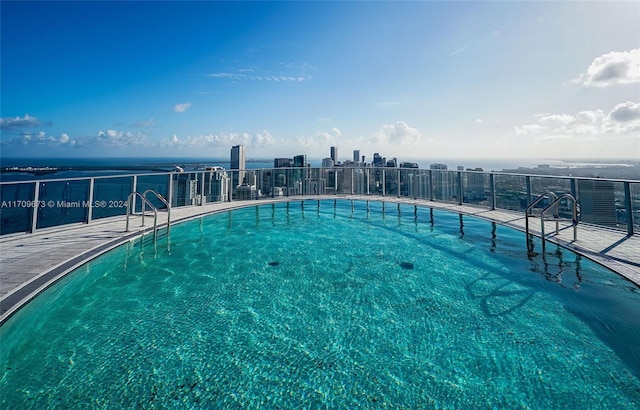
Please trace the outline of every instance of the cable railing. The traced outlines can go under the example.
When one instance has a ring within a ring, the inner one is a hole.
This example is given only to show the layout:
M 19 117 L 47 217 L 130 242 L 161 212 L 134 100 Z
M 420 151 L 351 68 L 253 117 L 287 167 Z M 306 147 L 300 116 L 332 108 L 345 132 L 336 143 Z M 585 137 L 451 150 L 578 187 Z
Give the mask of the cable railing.
M 360 167 L 302 168 L 291 167 L 235 170 L 218 169 L 190 171 L 41 180 L 0 183 L 0 234 L 31 232 L 50 227 L 76 223 L 91 223 L 102 218 L 126 215 L 129 194 L 139 192 L 150 203 L 160 201 L 170 214 L 172 208 L 187 206 L 201 206 L 213 202 L 253 201 L 268 198 L 325 195 L 348 196 L 395 197 L 478 206 L 488 209 L 501 209 L 529 213 L 533 208 L 527 209 L 535 199 L 533 192 L 546 192 L 548 197 L 569 194 L 576 199 L 579 222 L 625 231 L 629 235 L 638 232 L 640 217 L 640 181 L 491 172 L 379 167 Z

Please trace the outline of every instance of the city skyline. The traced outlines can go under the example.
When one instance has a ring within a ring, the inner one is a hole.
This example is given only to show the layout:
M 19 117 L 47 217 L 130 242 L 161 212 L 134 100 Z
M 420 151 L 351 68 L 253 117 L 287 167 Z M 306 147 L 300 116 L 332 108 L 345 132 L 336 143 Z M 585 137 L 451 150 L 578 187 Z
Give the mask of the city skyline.
M 390 158 L 509 158 L 572 159 L 585 158 L 640 159 L 640 2 L 517 2 L 339 2 L 1 2 L 1 60 L 0 157 L 178 157 L 226 157 L 231 146 L 244 145 L 248 157 L 275 158 L 303 154 L 311 158 L 327 158 L 332 145 L 341 153 L 339 161 L 350 159 L 355 149 L 369 156 L 377 151 Z

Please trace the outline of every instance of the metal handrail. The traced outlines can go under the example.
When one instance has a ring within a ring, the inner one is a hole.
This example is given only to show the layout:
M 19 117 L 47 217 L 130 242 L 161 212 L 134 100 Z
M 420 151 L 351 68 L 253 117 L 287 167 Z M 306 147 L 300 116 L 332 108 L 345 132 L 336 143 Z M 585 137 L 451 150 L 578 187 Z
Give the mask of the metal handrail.
M 550 202 L 556 202 L 558 197 L 555 193 L 549 191 L 544 193 L 540 195 L 532 202 L 526 207 L 525 212 L 525 227 L 526 237 L 529 238 L 529 217 L 534 206 L 544 199 L 548 197 L 553 200 Z M 556 206 L 556 214 L 558 209 Z
M 555 200 L 542 210 L 541 216 L 541 230 L 542 248 L 544 252 L 545 244 L 544 216 L 545 212 L 554 206 L 556 206 L 556 212 L 554 215 L 554 219 L 556 223 L 556 236 L 560 230 L 558 225 L 560 220 L 558 213 L 558 208 L 559 202 L 563 199 L 569 199 L 572 205 L 572 216 L 571 221 L 573 229 L 573 241 L 577 241 L 577 227 L 578 223 L 577 216 L 577 200 L 571 194 L 565 193 L 556 198 Z M 564 219 L 562 220 L 569 221 L 568 219 Z
M 171 217 L 171 206 L 167 200 L 161 195 L 156 191 L 152 189 L 148 189 L 142 193 L 142 196 L 146 198 L 147 193 L 153 193 L 167 208 L 167 231 L 168 233 L 170 229 Z M 144 215 L 145 208 L 145 204 L 143 201 L 143 206 L 142 211 Z
M 157 219 L 157 208 L 152 204 L 143 195 L 138 192 L 132 192 L 127 199 L 126 225 L 125 232 L 129 232 L 129 221 L 131 213 L 132 207 L 132 198 L 134 201 L 136 196 L 140 197 L 143 203 L 142 222 L 141 226 L 144 226 L 145 211 L 144 204 L 148 204 L 154 213 L 154 224 L 153 228 L 154 234 L 154 241 L 156 237 Z

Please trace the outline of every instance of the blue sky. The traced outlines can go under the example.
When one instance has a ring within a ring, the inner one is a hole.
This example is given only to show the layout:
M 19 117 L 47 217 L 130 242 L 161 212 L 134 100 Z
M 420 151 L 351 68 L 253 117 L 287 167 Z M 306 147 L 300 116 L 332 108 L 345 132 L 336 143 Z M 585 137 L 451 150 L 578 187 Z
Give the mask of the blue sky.
M 374 152 L 397 158 L 640 158 L 640 2 L 106 2 L 0 2 L 1 27 L 1 157 L 30 156 L 88 157 L 99 156 L 228 157 L 231 145 L 245 144 L 248 157 L 274 157 L 306 154 L 312 158 L 328 157 L 330 146 L 338 146 L 340 159 L 349 159 L 356 148 L 370 160 Z

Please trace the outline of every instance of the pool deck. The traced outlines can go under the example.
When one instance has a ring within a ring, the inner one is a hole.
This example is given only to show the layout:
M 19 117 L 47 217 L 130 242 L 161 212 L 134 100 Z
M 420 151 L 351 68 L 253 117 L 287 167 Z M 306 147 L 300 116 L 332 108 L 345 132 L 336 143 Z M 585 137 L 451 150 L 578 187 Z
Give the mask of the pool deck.
M 129 232 L 125 232 L 126 216 L 117 216 L 94 221 L 89 224 L 74 224 L 42 229 L 32 233 L 9 234 L 0 237 L 0 325 L 23 305 L 72 270 L 92 259 L 123 243 L 137 239 L 142 235 L 151 236 L 153 217 L 146 216 L 146 227 L 140 227 L 140 216 L 131 217 Z M 625 232 L 583 224 L 578 225 L 577 241 L 573 242 L 573 230 L 565 224 L 560 227 L 559 235 L 555 235 L 554 225 L 550 222 L 545 225 L 548 241 L 559 244 L 608 267 L 640 287 L 640 235 L 627 236 Z M 238 208 L 274 203 L 342 199 L 381 201 L 447 210 L 465 215 L 471 215 L 524 231 L 526 218 L 522 212 L 503 210 L 489 210 L 482 207 L 404 198 L 350 195 L 346 196 L 322 195 L 318 196 L 306 196 L 227 202 L 175 208 L 171 209 L 171 225 L 213 213 Z M 529 218 L 530 232 L 540 237 L 540 218 Z M 167 212 L 159 212 L 158 226 L 167 225 Z

